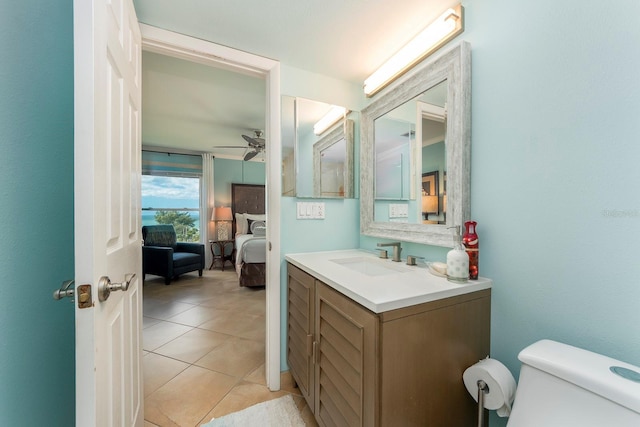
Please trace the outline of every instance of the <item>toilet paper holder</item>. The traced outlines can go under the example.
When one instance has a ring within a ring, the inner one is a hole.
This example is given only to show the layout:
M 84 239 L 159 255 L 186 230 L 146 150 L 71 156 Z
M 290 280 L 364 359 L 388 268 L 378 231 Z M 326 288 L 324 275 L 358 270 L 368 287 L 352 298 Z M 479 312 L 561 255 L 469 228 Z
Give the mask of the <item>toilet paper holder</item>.
M 478 392 L 478 422 L 477 427 L 484 427 L 484 395 L 489 392 L 489 387 L 484 380 L 477 380 Z

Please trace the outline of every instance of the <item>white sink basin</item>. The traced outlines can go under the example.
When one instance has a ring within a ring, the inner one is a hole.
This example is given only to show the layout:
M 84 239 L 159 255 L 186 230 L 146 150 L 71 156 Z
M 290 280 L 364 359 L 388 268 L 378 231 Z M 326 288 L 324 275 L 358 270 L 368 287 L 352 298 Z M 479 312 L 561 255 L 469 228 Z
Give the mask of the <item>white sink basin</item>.
M 362 257 L 355 257 L 351 258 L 330 259 L 330 261 L 357 272 L 371 276 L 379 276 L 408 272 L 409 270 L 388 260 L 379 260 L 374 258 Z

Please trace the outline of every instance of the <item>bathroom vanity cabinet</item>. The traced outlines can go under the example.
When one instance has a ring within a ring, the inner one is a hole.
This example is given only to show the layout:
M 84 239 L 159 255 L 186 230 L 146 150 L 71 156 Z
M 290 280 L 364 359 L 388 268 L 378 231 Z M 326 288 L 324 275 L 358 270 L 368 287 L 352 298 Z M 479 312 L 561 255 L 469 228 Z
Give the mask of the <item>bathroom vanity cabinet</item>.
M 477 406 L 463 384 L 462 375 L 466 368 L 490 354 L 490 288 L 382 312 L 375 313 L 299 268 L 288 263 L 288 313 L 287 358 L 290 371 L 320 426 L 432 426 L 467 427 L 476 423 Z

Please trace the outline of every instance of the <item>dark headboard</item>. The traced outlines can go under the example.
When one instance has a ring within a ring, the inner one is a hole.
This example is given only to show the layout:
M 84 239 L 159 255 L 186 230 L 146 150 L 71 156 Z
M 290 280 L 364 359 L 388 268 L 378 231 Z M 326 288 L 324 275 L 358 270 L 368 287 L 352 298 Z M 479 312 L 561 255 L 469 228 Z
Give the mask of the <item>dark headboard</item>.
M 233 222 L 232 231 L 234 237 L 236 232 L 235 213 L 265 214 L 265 185 L 245 184 L 232 184 L 232 202 Z

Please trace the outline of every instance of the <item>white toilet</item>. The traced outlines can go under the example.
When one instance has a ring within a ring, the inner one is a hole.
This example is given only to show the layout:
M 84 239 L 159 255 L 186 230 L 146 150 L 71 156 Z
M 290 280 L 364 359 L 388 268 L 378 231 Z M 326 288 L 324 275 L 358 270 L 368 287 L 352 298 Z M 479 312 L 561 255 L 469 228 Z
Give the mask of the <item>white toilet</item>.
M 508 422 L 508 427 L 588 427 L 592 426 L 633 427 L 640 427 L 640 368 L 605 356 L 560 343 L 548 340 L 542 340 L 531 345 L 520 352 L 519 359 L 522 363 L 519 381 L 512 410 Z

